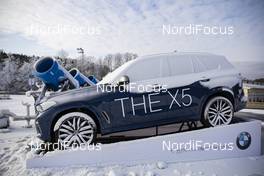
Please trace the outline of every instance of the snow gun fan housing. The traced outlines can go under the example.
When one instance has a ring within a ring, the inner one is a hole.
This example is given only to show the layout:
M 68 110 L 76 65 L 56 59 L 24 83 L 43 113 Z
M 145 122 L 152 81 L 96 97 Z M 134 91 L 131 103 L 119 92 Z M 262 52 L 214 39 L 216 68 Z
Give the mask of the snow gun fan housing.
M 69 72 L 59 64 L 57 60 L 51 57 L 44 57 L 37 61 L 34 66 L 34 70 L 33 72 L 36 77 L 40 79 L 45 83 L 45 87 L 53 91 L 56 91 L 64 89 L 64 91 L 67 86 L 66 90 L 70 88 L 71 89 L 78 88 L 81 86 L 93 85 L 97 83 L 97 82 L 92 81 L 81 73 L 77 69 L 73 69 Z M 69 86 L 64 85 L 69 83 Z
M 56 91 L 60 89 L 63 84 L 67 80 L 69 80 L 71 85 L 75 88 L 79 88 L 79 84 L 77 80 L 75 80 L 67 70 L 66 70 L 61 66 L 59 64 L 54 58 L 50 57 L 44 57 L 36 62 L 34 66 L 34 75 L 40 79 L 45 83 L 45 86 L 53 91 Z
M 88 78 L 81 73 L 77 68 L 74 68 L 69 71 L 70 73 L 73 77 L 73 78 L 77 80 L 80 86 L 93 85 L 97 83 L 98 82 L 96 78 L 93 76 L 92 75 L 88 77 Z

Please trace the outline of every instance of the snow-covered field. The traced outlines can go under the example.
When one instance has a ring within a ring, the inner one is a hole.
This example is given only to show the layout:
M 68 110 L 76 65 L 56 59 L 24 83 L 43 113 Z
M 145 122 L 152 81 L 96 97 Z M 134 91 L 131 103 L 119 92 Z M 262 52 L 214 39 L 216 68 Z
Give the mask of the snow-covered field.
M 264 175 L 264 156 L 256 157 L 237 158 L 205 161 L 188 162 L 168 163 L 162 161 L 154 163 L 150 162 L 146 164 L 136 165 L 130 166 L 118 165 L 103 167 L 82 167 L 54 168 L 32 169 L 26 169 L 26 160 L 34 156 L 34 152 L 26 150 L 27 144 L 32 140 L 36 140 L 34 128 L 22 128 L 27 123 L 23 121 L 18 121 L 14 122 L 12 120 L 10 130 L 0 130 L 0 175 L 41 175 L 45 176 L 85 175 L 91 176 L 95 175 L 110 176 L 121 175 L 136 176 L 142 176 L 163 175 L 168 176 L 173 175 L 177 176 L 184 175 L 225 175 L 241 175 L 250 176 Z M 33 103 L 33 99 L 20 95 L 11 96 L 12 100 L 1 100 L 0 105 L 0 110 L 4 109 L 8 109 L 16 114 L 23 115 L 26 113 L 26 108 L 21 105 L 21 101 Z M 261 114 L 264 114 L 264 110 L 244 110 L 245 112 L 249 112 Z M 34 112 L 32 107 L 32 109 L 32 115 Z M 118 158 L 118 152 L 116 156 Z

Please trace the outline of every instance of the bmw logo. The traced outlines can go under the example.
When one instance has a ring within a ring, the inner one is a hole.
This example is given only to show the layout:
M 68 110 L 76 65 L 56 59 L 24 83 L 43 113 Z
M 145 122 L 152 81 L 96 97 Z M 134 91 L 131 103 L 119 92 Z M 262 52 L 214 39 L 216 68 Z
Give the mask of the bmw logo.
M 248 148 L 250 146 L 251 142 L 251 135 L 247 132 L 241 132 L 237 137 L 236 143 L 239 149 L 244 150 Z

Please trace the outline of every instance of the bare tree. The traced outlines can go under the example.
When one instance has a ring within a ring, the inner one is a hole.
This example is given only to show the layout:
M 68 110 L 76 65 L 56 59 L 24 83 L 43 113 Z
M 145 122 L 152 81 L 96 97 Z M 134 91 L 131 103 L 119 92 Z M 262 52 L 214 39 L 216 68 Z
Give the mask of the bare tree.
M 67 52 L 63 49 L 62 49 L 58 51 L 57 54 L 58 57 L 64 59 L 68 57 L 69 56 L 68 52 Z
M 109 54 L 105 56 L 104 60 L 104 64 L 108 66 L 111 72 L 112 70 L 113 72 L 113 55 L 111 54 Z
M 114 63 L 113 68 L 115 69 L 122 65 L 123 64 L 122 55 L 120 53 L 116 53 L 114 56 Z

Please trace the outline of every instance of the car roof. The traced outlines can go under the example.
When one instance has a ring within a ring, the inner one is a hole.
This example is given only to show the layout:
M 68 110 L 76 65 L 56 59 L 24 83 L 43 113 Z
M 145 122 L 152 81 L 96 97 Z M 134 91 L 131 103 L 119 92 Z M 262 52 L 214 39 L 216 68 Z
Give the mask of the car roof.
M 163 56 L 174 56 L 187 55 L 202 56 L 212 56 L 217 57 L 221 56 L 219 57 L 224 57 L 223 55 L 219 55 L 205 52 L 172 52 L 168 53 L 161 53 L 157 54 L 145 55 L 138 58 L 143 59 L 145 59 L 154 57 Z

